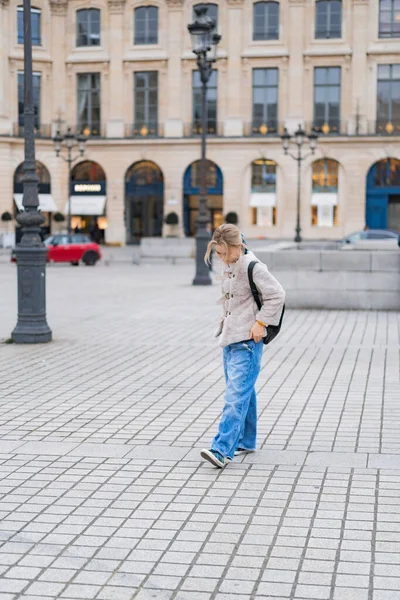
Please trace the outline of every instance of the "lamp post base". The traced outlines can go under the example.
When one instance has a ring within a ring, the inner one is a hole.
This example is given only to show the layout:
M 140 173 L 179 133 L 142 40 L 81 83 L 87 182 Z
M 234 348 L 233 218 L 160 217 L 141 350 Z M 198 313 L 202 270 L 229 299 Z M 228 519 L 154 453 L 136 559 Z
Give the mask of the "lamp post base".
M 194 285 L 212 285 L 212 281 L 210 277 L 207 275 L 196 275 L 192 283 Z
M 13 331 L 11 337 L 15 343 L 26 344 L 46 343 L 52 341 L 52 333 L 47 323 L 46 316 L 45 279 L 47 248 L 43 246 L 34 247 L 24 246 L 17 246 L 15 250 L 17 263 L 18 283 L 18 320 L 16 326 Z
M 211 238 L 209 231 L 205 227 L 201 227 L 196 235 L 196 272 L 195 277 L 193 281 L 193 285 L 211 285 L 212 283 L 209 272 L 209 268 L 204 261 L 204 257 L 207 249 L 207 246 Z
M 297 244 L 298 243 L 302 242 L 302 238 L 300 234 L 300 228 L 296 228 L 296 234 L 294 240 Z

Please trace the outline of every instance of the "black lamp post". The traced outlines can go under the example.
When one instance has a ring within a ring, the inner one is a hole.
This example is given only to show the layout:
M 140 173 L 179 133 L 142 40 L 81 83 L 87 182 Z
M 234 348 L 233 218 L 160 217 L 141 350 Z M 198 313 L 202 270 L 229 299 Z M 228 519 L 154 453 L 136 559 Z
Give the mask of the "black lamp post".
M 192 39 L 192 48 L 197 57 L 197 64 L 202 84 L 201 101 L 201 116 L 202 120 L 201 131 L 201 176 L 199 206 L 197 221 L 196 242 L 196 274 L 192 285 L 208 285 L 212 283 L 209 273 L 209 269 L 204 262 L 204 257 L 211 233 L 206 229 L 209 222 L 209 212 L 207 206 L 206 157 L 207 111 L 206 101 L 207 97 L 207 84 L 211 75 L 213 64 L 216 60 L 217 46 L 221 39 L 220 35 L 212 33 L 215 27 L 215 21 L 207 16 L 207 7 L 199 7 L 194 9 L 196 17 L 194 23 L 187 25 Z
M 18 292 L 18 318 L 16 326 L 12 333 L 12 340 L 17 343 L 40 343 L 52 341 L 52 333 L 47 323 L 46 316 L 46 267 L 47 249 L 41 240 L 40 229 L 45 220 L 39 209 L 38 180 L 36 169 L 34 129 L 34 120 L 32 60 L 31 7 L 30 0 L 23 0 L 24 50 L 24 167 L 22 211 L 17 215 L 17 221 L 22 227 L 22 239 L 15 249 L 15 254 L 17 262 Z
M 68 205 L 67 226 L 68 234 L 71 234 L 71 180 L 72 164 L 81 157 L 84 155 L 86 138 L 83 134 L 76 135 L 72 133 L 70 128 L 68 128 L 67 132 L 63 137 L 58 130 L 53 140 L 55 146 L 56 156 L 61 157 L 64 161 L 68 163 Z M 67 150 L 67 156 L 65 157 L 60 154 L 64 143 Z M 73 149 L 78 145 L 79 154 L 72 156 Z
M 294 240 L 296 242 L 302 242 L 301 234 L 300 219 L 300 209 L 301 187 L 301 163 L 312 154 L 314 154 L 317 146 L 317 141 L 318 137 L 314 130 L 307 136 L 300 124 L 297 130 L 294 134 L 294 140 L 297 146 L 297 156 L 289 152 L 290 143 L 292 138 L 286 128 L 281 137 L 282 142 L 285 155 L 288 155 L 292 158 L 297 161 L 298 169 L 297 192 L 297 207 L 296 234 Z M 310 150 L 311 151 L 304 155 L 302 153 L 303 146 L 307 138 L 309 143 Z

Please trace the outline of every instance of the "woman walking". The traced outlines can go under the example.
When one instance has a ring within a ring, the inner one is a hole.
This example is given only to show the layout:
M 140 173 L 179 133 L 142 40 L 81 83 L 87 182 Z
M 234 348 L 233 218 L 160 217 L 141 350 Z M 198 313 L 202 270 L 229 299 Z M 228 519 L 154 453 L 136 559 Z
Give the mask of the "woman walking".
M 266 265 L 258 261 L 254 254 L 247 250 L 244 240 L 238 228 L 231 224 L 224 224 L 216 229 L 208 246 L 205 260 L 208 261 L 212 248 L 225 265 L 222 276 L 222 297 L 220 301 L 223 307 L 223 314 L 215 336 L 219 338 L 219 344 L 223 349 L 223 361 L 226 384 L 225 403 L 217 434 L 212 443 L 210 450 L 205 449 L 201 451 L 201 456 L 217 467 L 222 468 L 236 455 L 254 451 L 256 447 L 257 414 L 255 384 L 260 371 L 263 348 L 263 341 L 268 325 L 278 325 L 284 305 L 285 293 L 278 281 L 270 274 Z M 258 309 L 249 284 L 248 267 L 252 261 L 257 261 L 252 275 L 262 302 L 261 310 Z

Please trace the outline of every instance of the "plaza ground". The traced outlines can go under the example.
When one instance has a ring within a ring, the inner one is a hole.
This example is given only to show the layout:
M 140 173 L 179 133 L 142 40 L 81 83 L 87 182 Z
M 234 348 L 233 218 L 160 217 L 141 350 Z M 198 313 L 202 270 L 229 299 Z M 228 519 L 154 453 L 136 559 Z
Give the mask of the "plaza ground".
M 222 472 L 199 460 L 199 448 L 208 447 L 217 427 L 224 391 L 221 351 L 212 338 L 217 312 L 218 287 L 192 287 L 193 263 L 131 265 L 129 259 L 100 264 L 93 268 L 60 265 L 47 268 L 48 316 L 55 342 L 38 347 L 0 343 L 0 600 L 134 600 L 249 600 L 268 598 L 275 600 L 398 600 L 400 596 L 400 435 L 399 376 L 400 312 L 288 310 L 282 335 L 265 350 L 258 386 L 259 414 L 258 453 L 236 460 Z M 0 341 L 8 339 L 16 321 L 16 267 L 4 260 L 0 262 Z

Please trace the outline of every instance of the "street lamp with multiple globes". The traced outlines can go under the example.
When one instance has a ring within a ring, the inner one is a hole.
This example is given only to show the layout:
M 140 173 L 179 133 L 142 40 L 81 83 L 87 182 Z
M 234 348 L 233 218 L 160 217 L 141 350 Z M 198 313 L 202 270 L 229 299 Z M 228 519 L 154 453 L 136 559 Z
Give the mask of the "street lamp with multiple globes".
M 206 154 L 207 114 L 207 84 L 212 72 L 212 65 L 216 61 L 217 47 L 222 37 L 213 31 L 215 27 L 215 21 L 207 15 L 207 7 L 202 6 L 194 9 L 196 17 L 195 21 L 187 26 L 192 40 L 192 49 L 197 58 L 197 64 L 202 84 L 201 95 L 201 170 L 199 208 L 196 226 L 196 273 L 192 285 L 211 285 L 211 280 L 208 267 L 204 262 L 204 257 L 211 233 L 206 229 L 209 222 L 209 212 L 207 206 Z
M 82 157 L 85 151 L 85 145 L 86 139 L 85 135 L 81 134 L 76 135 L 72 133 L 70 128 L 68 128 L 67 132 L 63 137 L 58 130 L 53 140 L 55 147 L 56 156 L 61 158 L 68 163 L 68 206 L 67 225 L 67 229 L 69 236 L 72 232 L 71 223 L 71 182 L 72 164 L 77 160 Z M 67 150 L 67 156 L 65 157 L 60 154 L 64 143 Z M 72 155 L 73 149 L 78 145 L 79 154 L 73 157 Z
M 286 128 L 284 132 L 281 136 L 282 143 L 285 155 L 288 155 L 292 158 L 297 161 L 298 168 L 297 191 L 297 209 L 296 234 L 294 240 L 296 242 L 301 242 L 300 211 L 301 185 L 301 162 L 313 154 L 314 154 L 317 146 L 317 141 L 318 137 L 315 131 L 312 131 L 308 136 L 299 124 L 297 131 L 294 134 L 293 138 L 297 146 L 297 156 L 289 152 L 290 143 L 293 137 L 288 132 Z M 304 142 L 308 138 L 310 150 L 311 151 L 304 155 L 302 153 Z
M 17 323 L 12 333 L 12 340 L 16 343 L 44 343 L 52 340 L 52 333 L 47 323 L 46 314 L 46 269 L 47 249 L 40 237 L 41 225 L 46 221 L 39 209 L 38 178 L 36 172 L 34 126 L 35 113 L 33 102 L 32 43 L 31 18 L 31 5 L 30 0 L 23 0 L 24 56 L 24 167 L 22 211 L 17 215 L 17 222 L 22 226 L 22 239 L 15 249 L 17 265 L 18 289 L 18 314 Z

